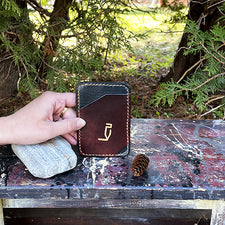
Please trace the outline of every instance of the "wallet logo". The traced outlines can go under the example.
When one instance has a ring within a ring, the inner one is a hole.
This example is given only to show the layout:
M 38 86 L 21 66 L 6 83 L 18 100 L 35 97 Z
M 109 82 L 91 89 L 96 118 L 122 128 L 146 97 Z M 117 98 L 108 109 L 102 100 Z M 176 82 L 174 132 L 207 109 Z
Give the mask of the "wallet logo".
M 112 133 L 112 124 L 110 123 L 106 123 L 104 133 L 105 138 L 98 138 L 99 141 L 108 141 Z

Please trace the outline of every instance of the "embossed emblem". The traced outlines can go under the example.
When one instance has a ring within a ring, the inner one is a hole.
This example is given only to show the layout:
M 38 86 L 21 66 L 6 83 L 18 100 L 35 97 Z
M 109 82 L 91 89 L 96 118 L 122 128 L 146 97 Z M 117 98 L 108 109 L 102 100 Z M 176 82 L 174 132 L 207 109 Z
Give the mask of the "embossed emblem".
M 112 133 L 112 124 L 110 123 L 106 123 L 104 133 L 105 138 L 98 138 L 99 141 L 108 141 Z

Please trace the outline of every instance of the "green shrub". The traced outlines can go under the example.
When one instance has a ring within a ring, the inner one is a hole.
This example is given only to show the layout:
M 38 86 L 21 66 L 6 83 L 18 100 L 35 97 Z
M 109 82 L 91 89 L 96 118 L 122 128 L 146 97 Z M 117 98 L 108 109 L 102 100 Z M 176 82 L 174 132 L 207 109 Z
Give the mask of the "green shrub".
M 220 92 L 225 90 L 225 44 L 225 28 L 218 23 L 209 31 L 202 32 L 197 25 L 193 21 L 189 21 L 185 32 L 190 33 L 189 38 L 188 47 L 184 54 L 194 54 L 201 51 L 201 57 L 199 61 L 192 67 L 196 69 L 192 75 L 186 78 L 186 73 L 184 73 L 179 81 L 175 82 L 172 80 L 169 82 L 161 84 L 161 88 L 153 97 L 151 103 L 155 103 L 157 107 L 161 102 L 164 106 L 167 102 L 171 107 L 174 102 L 178 96 L 185 94 L 187 98 L 193 98 L 193 101 L 202 113 L 203 110 L 210 110 L 209 106 L 208 108 L 209 103 L 213 101 L 213 95 L 220 94 L 221 97 L 215 96 L 215 100 L 221 100 L 218 106 L 222 110 L 224 110 L 225 98 Z
M 49 16 L 51 19 L 51 11 L 44 8 L 44 4 L 50 8 L 49 1 L 40 1 L 39 8 L 29 9 L 21 9 L 11 0 L 3 0 L 0 6 L 0 15 L 1 19 L 0 28 L 0 50 L 7 50 L 9 54 L 13 56 L 14 61 L 21 70 L 21 75 L 18 84 L 20 89 L 32 91 L 44 87 L 51 90 L 60 91 L 67 91 L 79 81 L 91 79 L 97 75 L 100 76 L 108 57 L 110 53 L 122 48 L 131 49 L 130 40 L 137 37 L 136 35 L 125 29 L 117 18 L 117 16 L 130 11 L 129 1 L 101 0 L 94 0 L 72 1 L 71 5 L 68 5 L 69 9 L 69 21 L 61 18 L 57 21 L 63 29 L 62 33 L 58 33 L 55 29 L 55 25 L 50 23 Z M 15 29 L 19 32 L 13 32 L 16 38 L 9 38 L 8 33 Z M 53 45 L 57 46 L 56 49 Z

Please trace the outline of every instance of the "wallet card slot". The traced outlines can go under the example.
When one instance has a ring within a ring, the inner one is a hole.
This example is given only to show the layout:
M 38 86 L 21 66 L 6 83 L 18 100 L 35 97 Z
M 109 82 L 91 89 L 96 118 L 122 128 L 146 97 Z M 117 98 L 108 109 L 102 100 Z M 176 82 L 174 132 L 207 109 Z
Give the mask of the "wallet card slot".
M 85 105 L 83 103 L 81 108 L 81 103 L 78 110 L 80 110 L 91 105 L 92 104 L 93 104 L 98 101 L 107 96 L 127 96 L 127 94 L 106 94 L 99 97 L 99 98 L 92 101 L 93 102 L 88 101 Z M 79 106 L 79 103 L 78 104 Z
M 129 86 L 123 83 L 107 83 L 89 82 L 85 82 L 77 85 L 77 93 L 78 103 L 77 101 L 78 110 L 96 101 L 105 95 L 109 94 L 112 95 L 126 95 L 130 93 Z

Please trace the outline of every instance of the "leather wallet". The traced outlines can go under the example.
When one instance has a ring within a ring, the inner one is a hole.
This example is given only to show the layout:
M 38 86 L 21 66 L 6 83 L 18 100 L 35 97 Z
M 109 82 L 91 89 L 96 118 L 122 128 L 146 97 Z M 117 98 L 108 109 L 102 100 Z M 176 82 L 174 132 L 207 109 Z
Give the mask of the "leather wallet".
M 83 118 L 86 122 L 85 127 L 78 131 L 78 146 L 80 154 L 84 156 L 124 156 L 129 153 L 130 141 L 130 89 L 128 85 L 124 83 L 114 82 L 84 82 L 77 85 L 76 89 L 77 107 L 77 113 L 78 117 Z

